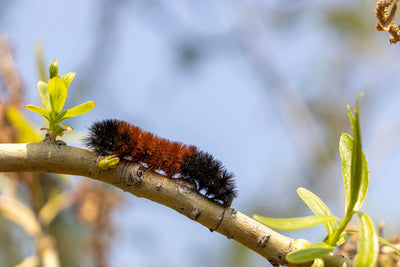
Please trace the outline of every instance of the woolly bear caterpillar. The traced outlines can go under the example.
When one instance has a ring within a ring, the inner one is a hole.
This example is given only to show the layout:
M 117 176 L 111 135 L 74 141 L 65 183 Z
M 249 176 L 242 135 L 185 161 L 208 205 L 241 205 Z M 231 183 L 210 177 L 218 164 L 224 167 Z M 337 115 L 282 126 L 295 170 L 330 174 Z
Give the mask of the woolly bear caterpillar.
M 211 154 L 199 150 L 197 147 L 167 140 L 145 131 L 122 120 L 110 119 L 94 123 L 89 130 L 89 134 L 84 141 L 87 146 L 94 149 L 98 154 L 103 156 L 110 155 L 115 155 L 121 158 L 134 162 L 144 163 L 151 171 L 162 171 L 170 178 L 177 176 L 195 182 L 198 191 L 205 190 L 205 196 L 212 200 L 221 204 L 225 207 L 229 207 L 237 194 L 233 178 L 235 176 L 226 170 L 222 163 L 214 158 Z

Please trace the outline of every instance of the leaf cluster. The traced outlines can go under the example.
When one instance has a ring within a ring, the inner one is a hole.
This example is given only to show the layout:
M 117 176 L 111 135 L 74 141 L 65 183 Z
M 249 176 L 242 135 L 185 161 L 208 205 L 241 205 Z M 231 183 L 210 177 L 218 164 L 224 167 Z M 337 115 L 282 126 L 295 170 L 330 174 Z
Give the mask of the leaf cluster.
M 279 230 L 295 230 L 313 226 L 319 224 L 323 224 L 327 232 L 325 239 L 321 242 L 313 244 L 303 239 L 299 239 L 295 241 L 292 247 L 293 251 L 287 254 L 286 258 L 291 263 L 302 263 L 313 262 L 312 266 L 317 267 L 324 266 L 323 258 L 333 251 L 335 247 L 343 244 L 349 234 L 361 234 L 358 240 L 357 249 L 358 252 L 355 266 L 375 266 L 377 261 L 379 249 L 379 241 L 387 244 L 388 242 L 378 237 L 372 221 L 369 216 L 359 210 L 361 207 L 366 196 L 369 183 L 369 172 L 366 157 L 362 149 L 362 145 L 359 118 L 359 100 L 362 94 L 359 95 L 354 112 L 354 114 L 348 105 L 348 115 L 352 126 L 353 136 L 343 133 L 340 139 L 339 149 L 342 160 L 342 172 L 346 193 L 345 210 L 345 214 L 342 220 L 332 215 L 331 211 L 319 197 L 310 191 L 304 188 L 297 188 L 298 195 L 313 212 L 315 216 L 285 219 L 281 218 L 269 218 L 258 215 L 252 216 L 257 220 L 266 225 Z M 360 223 L 360 232 L 348 231 L 344 231 L 354 214 L 358 215 Z M 400 255 L 398 250 L 391 246 L 396 252 Z
M 48 127 L 42 129 L 47 131 L 47 135 L 50 139 L 54 140 L 64 132 L 73 132 L 72 127 L 61 123 L 63 120 L 81 115 L 91 110 L 95 106 L 95 102 L 89 101 L 66 110 L 62 111 L 66 100 L 69 87 L 76 73 L 67 73 L 60 77 L 59 69 L 57 59 L 53 60 L 55 61 L 49 63 L 49 74 L 50 78 L 48 82 L 39 81 L 37 85 L 38 89 L 43 105 L 43 107 L 32 105 L 27 105 L 26 109 L 37 113 L 45 118 L 48 122 Z

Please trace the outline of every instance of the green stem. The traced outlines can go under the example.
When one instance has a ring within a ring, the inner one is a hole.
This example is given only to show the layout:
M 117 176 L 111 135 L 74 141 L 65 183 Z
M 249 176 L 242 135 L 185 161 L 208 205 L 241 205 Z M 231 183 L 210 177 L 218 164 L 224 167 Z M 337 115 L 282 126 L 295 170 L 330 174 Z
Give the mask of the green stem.
M 330 245 L 335 246 L 340 239 L 342 234 L 343 233 L 346 226 L 347 226 L 355 212 L 356 211 L 349 211 L 351 212 L 346 212 L 346 214 L 344 218 L 339 224 L 339 225 L 334 234 L 329 239 L 327 243 Z
M 49 125 L 48 134 L 49 134 L 51 138 L 55 140 L 57 136 L 61 134 L 63 131 L 63 129 L 58 125 L 60 124 L 53 122 L 55 121 L 50 120 Z

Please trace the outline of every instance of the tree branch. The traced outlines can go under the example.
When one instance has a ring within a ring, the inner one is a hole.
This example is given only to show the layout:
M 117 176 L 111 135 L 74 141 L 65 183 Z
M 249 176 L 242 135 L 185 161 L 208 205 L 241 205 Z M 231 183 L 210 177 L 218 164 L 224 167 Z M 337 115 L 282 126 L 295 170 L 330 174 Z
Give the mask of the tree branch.
M 153 172 L 147 171 L 142 165 L 122 161 L 117 168 L 105 171 L 98 170 L 97 163 L 99 158 L 93 151 L 86 149 L 71 147 L 61 143 L 54 144 L 45 140 L 39 143 L 17 144 L 0 144 L 0 172 L 46 172 L 85 176 L 94 179 L 105 182 L 137 196 L 146 198 L 169 207 L 191 219 L 205 226 L 212 231 L 218 232 L 241 243 L 267 259 L 274 265 L 287 265 L 286 254 L 291 251 L 293 240 L 274 231 L 232 208 L 225 208 L 196 192 L 194 186 L 183 179 L 172 179 Z M 334 255 L 330 255 L 325 258 L 326 262 L 325 266 L 353 266 L 352 261 Z

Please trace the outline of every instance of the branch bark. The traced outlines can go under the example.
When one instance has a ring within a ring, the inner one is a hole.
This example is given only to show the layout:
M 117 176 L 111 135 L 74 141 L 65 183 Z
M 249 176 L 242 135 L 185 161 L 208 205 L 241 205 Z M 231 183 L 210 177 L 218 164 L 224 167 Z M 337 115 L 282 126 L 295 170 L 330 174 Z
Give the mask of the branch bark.
M 91 150 L 73 147 L 60 143 L 55 143 L 43 141 L 39 143 L 17 144 L 0 144 L 0 172 L 45 172 L 84 176 L 110 184 L 139 197 L 143 197 L 171 208 L 191 219 L 203 225 L 212 231 L 218 232 L 230 239 L 234 239 L 267 259 L 275 266 L 288 264 L 285 258 L 286 254 L 291 251 L 293 240 L 274 231 L 232 208 L 226 208 L 197 193 L 192 185 L 183 179 L 172 179 L 147 170 L 139 164 L 122 161 L 117 168 L 105 171 L 98 170 L 97 165 L 99 157 Z M 353 262 L 342 257 L 334 255 L 330 255 L 325 258 L 326 266 L 336 267 L 343 266 L 353 266 Z

